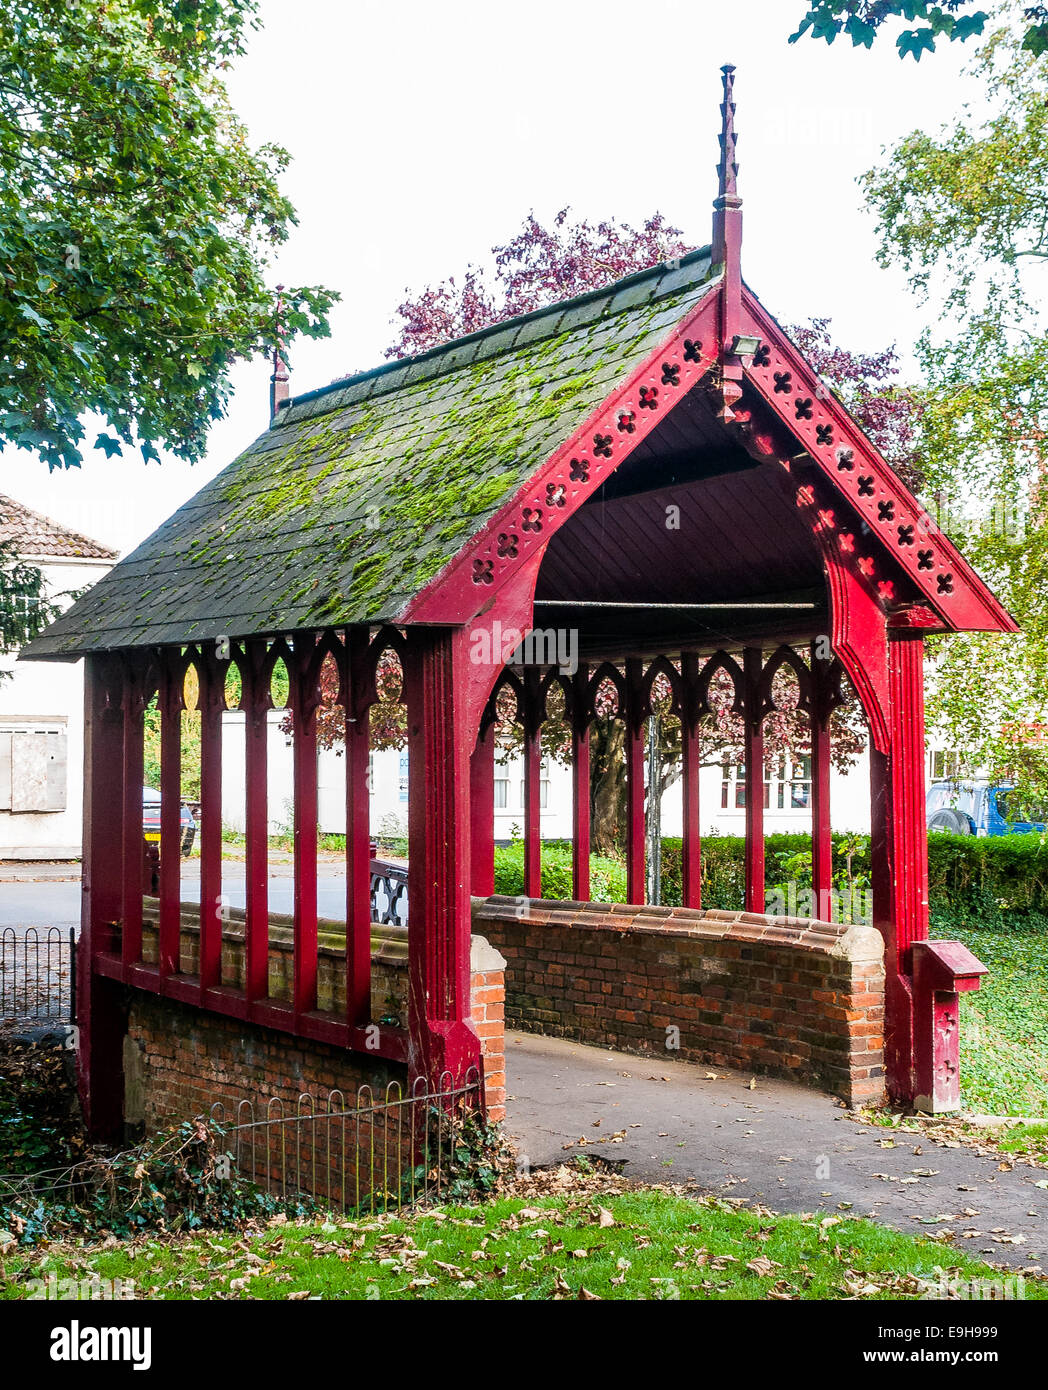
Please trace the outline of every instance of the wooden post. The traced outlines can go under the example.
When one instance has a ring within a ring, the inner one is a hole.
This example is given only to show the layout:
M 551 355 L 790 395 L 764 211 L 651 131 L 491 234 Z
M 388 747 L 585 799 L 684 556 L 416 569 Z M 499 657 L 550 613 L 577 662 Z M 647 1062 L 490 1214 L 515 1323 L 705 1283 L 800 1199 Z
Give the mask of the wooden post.
M 467 718 L 468 646 L 464 630 L 420 627 L 409 630 L 405 667 L 409 747 L 409 1018 L 410 1022 L 409 1069 L 412 1076 L 426 1076 L 432 1085 L 446 1072 L 460 1081 L 468 1067 L 481 1065 L 480 1043 L 470 1021 L 470 960 L 471 938 L 470 892 L 469 756 L 475 737 Z
M 484 717 L 470 760 L 471 891 L 476 896 L 487 897 L 494 893 L 494 794 L 496 739 L 496 721 L 492 710 L 490 719 Z
M 265 642 L 246 643 L 241 670 L 242 692 L 241 706 L 245 713 L 246 814 L 245 825 L 246 924 L 245 929 L 245 986 L 249 1003 L 268 996 L 269 949 L 268 896 L 268 857 L 267 714 L 271 706 Z
M 701 909 L 701 855 L 700 798 L 701 754 L 697 705 L 699 668 L 697 655 L 684 653 L 681 664 L 682 688 L 681 715 L 683 820 L 682 824 L 682 905 L 689 908 Z
M 123 1042 L 126 1031 L 127 1011 L 122 986 L 94 972 L 98 955 L 112 951 L 114 927 L 122 908 L 123 838 L 122 812 L 125 801 L 122 788 L 125 714 L 121 706 L 121 670 L 114 658 L 89 656 L 85 659 L 84 782 L 81 934 L 77 949 L 77 1062 L 80 1102 L 88 1135 L 96 1142 L 118 1143 L 123 1135 Z M 141 873 L 142 810 L 140 785 L 134 822 L 139 842 L 138 866 Z
M 830 790 L 831 754 L 830 721 L 832 713 L 827 686 L 829 662 L 818 659 L 816 642 L 810 648 L 811 701 L 810 718 L 811 740 L 812 885 L 817 917 L 827 921 L 831 920 L 833 880 Z
M 745 906 L 747 911 L 761 913 L 765 912 L 764 773 L 763 715 L 761 684 L 763 663 L 761 649 L 749 647 L 744 650 L 744 708 L 745 740 L 744 757 L 746 784 L 745 801 Z
M 530 898 L 542 898 L 541 876 L 541 731 L 542 723 L 540 673 L 535 667 L 528 667 L 524 673 L 523 750 L 524 770 L 524 894 Z
M 317 1004 L 317 945 L 318 752 L 316 719 L 319 675 L 314 663 L 315 643 L 309 638 L 297 637 L 290 671 L 293 732 L 294 897 L 293 902 L 293 1007 L 296 1015 L 314 1011 Z
M 222 717 L 225 710 L 225 664 L 202 649 L 199 673 L 200 687 L 198 706 L 201 716 L 201 794 L 199 835 L 200 843 L 200 984 L 201 994 L 221 984 L 221 960 L 224 907 L 222 892 Z
M 915 1091 L 912 947 L 928 937 L 927 836 L 925 813 L 925 769 L 923 671 L 923 636 L 919 630 L 888 628 L 888 658 L 890 751 L 887 755 L 871 749 L 871 792 L 872 814 L 871 853 L 875 924 L 885 937 L 886 1004 L 886 1078 L 890 1095 L 900 1102 L 912 1101 Z
M 125 964 L 134 964 L 142 959 L 142 903 L 144 879 L 143 796 L 144 770 L 144 710 L 147 702 L 145 661 L 140 655 L 128 655 L 125 660 L 123 688 L 123 741 L 122 754 L 123 776 L 122 790 L 123 810 L 122 921 L 122 959 Z
M 572 735 L 573 827 L 572 848 L 572 866 L 573 896 L 576 901 L 590 901 L 591 817 L 590 794 L 589 691 L 588 669 L 581 664 L 573 677 L 571 709 Z
M 347 1022 L 352 1026 L 367 1024 L 371 1015 L 370 793 L 369 778 L 370 750 L 369 711 L 375 693 L 369 666 L 368 633 L 366 628 L 353 628 L 346 632 L 346 648 L 341 674 L 342 699 L 346 720 L 346 924 L 346 1002 Z
M 629 904 L 643 904 L 646 898 L 645 817 L 645 793 L 644 784 L 645 762 L 644 715 L 641 685 L 643 670 L 641 660 L 630 658 L 626 661 L 625 684 L 626 688 L 625 740 L 627 802 L 627 897 Z
M 180 971 L 181 886 L 180 881 L 181 853 L 181 717 L 183 706 L 184 666 L 175 654 L 168 654 L 161 669 L 159 697 L 161 728 L 161 769 L 160 860 L 158 951 L 159 970 L 162 977 Z

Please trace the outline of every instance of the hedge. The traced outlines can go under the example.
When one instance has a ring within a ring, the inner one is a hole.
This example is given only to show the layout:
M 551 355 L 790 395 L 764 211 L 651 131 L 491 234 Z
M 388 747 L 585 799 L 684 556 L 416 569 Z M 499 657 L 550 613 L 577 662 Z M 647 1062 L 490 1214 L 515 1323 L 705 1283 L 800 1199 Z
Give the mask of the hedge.
M 1036 923 L 1030 919 L 1048 918 L 1048 837 L 1037 833 L 983 838 L 935 833 L 929 836 L 929 902 L 934 916 L 963 923 L 1009 922 L 1027 927 Z M 704 901 L 725 908 L 742 907 L 744 882 L 744 838 L 710 835 L 702 841 L 702 885 Z M 810 872 L 795 857 L 810 854 L 809 834 L 775 834 L 765 837 L 767 886 L 795 878 L 799 889 L 810 885 Z M 570 842 L 545 840 L 542 847 L 543 896 L 571 899 L 572 886 Z M 625 864 L 617 858 L 594 856 L 591 861 L 591 896 L 597 901 L 625 901 L 626 881 Z M 523 842 L 516 841 L 495 851 L 495 892 L 513 896 L 523 896 Z M 868 882 L 870 867 L 869 836 L 834 834 L 834 868 L 838 883 L 845 882 L 845 855 L 852 849 L 852 875 Z M 668 837 L 662 841 L 662 901 L 670 906 L 681 902 L 681 839 Z

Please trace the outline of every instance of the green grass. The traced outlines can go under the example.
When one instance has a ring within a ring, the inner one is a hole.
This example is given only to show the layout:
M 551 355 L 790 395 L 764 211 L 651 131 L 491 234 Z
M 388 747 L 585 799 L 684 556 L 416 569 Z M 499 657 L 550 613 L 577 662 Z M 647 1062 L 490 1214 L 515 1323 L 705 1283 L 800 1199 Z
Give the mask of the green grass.
M 1001 1150 L 1029 1157 L 1048 1164 L 1048 1122 L 1044 1123 L 1017 1126 L 1003 1133 L 997 1140 L 997 1145 Z
M 10 1255 L 4 1260 L 0 1298 L 26 1297 L 25 1281 L 36 1277 L 133 1279 L 139 1297 L 166 1299 L 287 1299 L 292 1297 L 426 1299 L 542 1300 L 594 1296 L 605 1299 L 920 1298 L 949 1271 L 949 1279 L 1000 1279 L 1001 1272 L 928 1238 L 907 1236 L 867 1221 L 826 1214 L 775 1217 L 712 1199 L 696 1200 L 650 1187 L 624 1192 L 618 1188 L 559 1196 L 501 1198 L 480 1206 L 455 1206 L 399 1217 L 275 1224 L 243 1235 L 198 1232 L 184 1237 L 146 1238 L 112 1248 L 67 1246 Z M 1048 1283 L 1026 1279 L 1027 1298 L 1048 1299 Z
M 937 936 L 958 937 L 990 970 L 978 991 L 961 996 L 961 1028 L 962 1098 L 966 1110 L 1048 1118 L 1048 933 L 952 925 L 934 930 Z

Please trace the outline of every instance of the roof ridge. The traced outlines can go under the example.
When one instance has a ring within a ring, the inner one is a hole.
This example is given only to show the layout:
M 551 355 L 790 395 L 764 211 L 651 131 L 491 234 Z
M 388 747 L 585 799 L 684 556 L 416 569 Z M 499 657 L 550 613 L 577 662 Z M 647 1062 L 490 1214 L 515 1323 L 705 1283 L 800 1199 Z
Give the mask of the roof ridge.
M 35 509 L 5 493 L 0 493 L 0 541 L 7 540 L 17 546 L 20 538 L 13 527 L 8 527 L 5 512 L 12 511 L 23 518 L 42 527 L 60 543 L 86 548 L 85 558 L 118 559 L 119 552 Z M 26 554 L 49 554 L 45 549 L 32 549 L 32 536 L 28 536 Z M 62 555 L 62 551 L 55 551 L 54 555 Z M 10 529 L 11 535 L 3 534 Z
M 611 301 L 632 287 L 655 278 L 677 277 L 670 283 L 659 286 L 651 298 L 657 298 L 681 288 L 687 277 L 681 277 L 681 271 L 694 265 L 705 265 L 703 280 L 709 279 L 711 248 L 708 244 L 650 266 L 572 297 L 502 320 L 407 357 L 391 359 L 372 368 L 336 379 L 325 385 L 290 397 L 271 424 L 271 428 L 278 428 L 286 421 L 301 419 L 303 415 L 322 412 L 301 409 L 334 394 L 352 391 L 373 382 L 372 389 L 361 394 L 373 395 L 400 388 L 404 382 L 383 382 L 399 372 L 412 381 L 429 379 L 473 361 L 482 344 L 500 335 L 506 338 L 505 346 L 483 356 L 496 356 L 501 351 L 511 350 L 521 329 L 547 318 L 554 322 L 550 334 L 566 313 L 603 300 Z M 535 341 L 545 335 L 535 333 Z

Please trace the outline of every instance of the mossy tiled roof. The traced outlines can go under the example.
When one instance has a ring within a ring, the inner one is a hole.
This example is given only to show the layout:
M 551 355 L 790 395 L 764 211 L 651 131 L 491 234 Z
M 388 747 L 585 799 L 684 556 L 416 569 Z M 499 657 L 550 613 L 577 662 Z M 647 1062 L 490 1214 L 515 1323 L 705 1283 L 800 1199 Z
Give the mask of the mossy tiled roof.
M 710 278 L 710 252 L 702 250 L 591 293 L 296 398 L 265 433 L 29 646 L 28 657 L 70 657 L 89 651 L 256 635 L 365 622 L 394 621 L 416 594 L 661 340 L 704 293 Z

